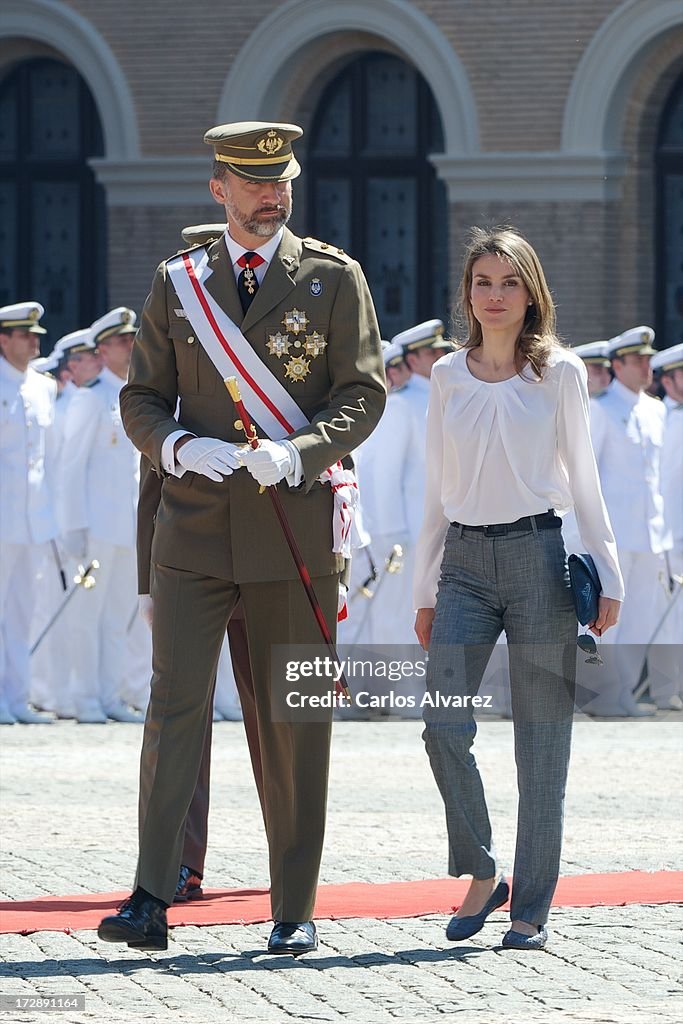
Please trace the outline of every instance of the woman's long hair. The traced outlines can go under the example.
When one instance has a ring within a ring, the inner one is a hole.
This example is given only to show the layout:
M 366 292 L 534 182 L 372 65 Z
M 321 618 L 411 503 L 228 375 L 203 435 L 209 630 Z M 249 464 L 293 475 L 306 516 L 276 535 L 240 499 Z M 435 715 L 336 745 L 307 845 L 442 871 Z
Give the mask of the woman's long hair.
M 470 299 L 474 263 L 482 256 L 495 255 L 509 262 L 524 283 L 530 294 L 531 302 L 527 309 L 523 326 L 515 346 L 515 368 L 520 375 L 527 361 L 538 378 L 542 378 L 552 350 L 560 344 L 556 334 L 555 306 L 539 258 L 530 243 L 513 227 L 504 225 L 488 229 L 473 227 L 465 254 L 464 269 L 458 295 L 458 305 L 468 324 L 468 337 L 462 347 L 469 349 L 474 348 L 483 343 L 481 325 L 474 315 Z

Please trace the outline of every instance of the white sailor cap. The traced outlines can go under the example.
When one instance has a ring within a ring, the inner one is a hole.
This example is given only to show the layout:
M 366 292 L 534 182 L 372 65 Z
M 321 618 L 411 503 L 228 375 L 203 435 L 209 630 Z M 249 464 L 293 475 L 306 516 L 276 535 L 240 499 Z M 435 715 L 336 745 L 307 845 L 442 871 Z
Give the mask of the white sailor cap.
M 29 366 L 35 371 L 39 373 L 46 373 L 51 374 L 58 366 L 60 360 L 60 356 L 54 348 L 51 353 L 44 357 L 39 357 L 30 361 Z
M 662 373 L 679 368 L 683 368 L 683 342 L 660 351 L 650 359 L 650 365 L 653 370 Z
M 440 348 L 450 350 L 454 347 L 452 343 L 444 338 L 444 326 L 441 320 L 433 319 L 416 325 L 394 336 L 391 340 L 392 344 L 396 344 L 401 346 L 404 354 L 426 348 Z
M 628 354 L 654 355 L 656 351 L 652 346 L 655 335 L 654 331 L 651 327 L 643 325 L 638 327 L 632 328 L 613 338 L 608 343 L 608 352 L 610 359 L 624 356 Z
M 609 348 L 609 342 L 605 341 L 596 341 L 574 347 L 573 352 L 581 358 L 586 363 L 595 365 L 610 366 L 610 360 L 608 352 Z
M 44 313 L 44 307 L 38 302 L 31 301 L 0 307 L 0 329 L 27 328 L 30 333 L 47 334 L 46 330 L 38 324 Z
M 94 352 L 96 347 L 91 337 L 91 329 L 83 329 L 70 333 L 60 338 L 56 343 L 53 350 L 53 354 L 57 354 L 59 359 L 67 359 L 73 355 L 85 352 Z
M 397 366 L 404 362 L 404 356 L 402 347 L 394 342 L 391 343 L 382 341 L 382 354 L 385 367 Z
M 90 328 L 91 336 L 94 343 L 96 345 L 112 336 L 133 333 L 138 329 L 135 327 L 136 315 L 134 311 L 126 307 L 117 307 L 94 322 Z

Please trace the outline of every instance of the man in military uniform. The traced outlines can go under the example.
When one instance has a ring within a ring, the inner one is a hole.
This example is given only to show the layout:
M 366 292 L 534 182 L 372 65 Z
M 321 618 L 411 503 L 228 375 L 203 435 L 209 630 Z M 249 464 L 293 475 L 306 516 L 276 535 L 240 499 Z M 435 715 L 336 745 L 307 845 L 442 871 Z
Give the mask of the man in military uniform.
M 368 436 L 382 413 L 385 391 L 378 327 L 369 291 L 359 265 L 333 246 L 295 236 L 284 227 L 291 211 L 291 180 L 301 171 L 290 146 L 303 130 L 292 125 L 251 122 L 214 128 L 204 137 L 216 154 L 210 192 L 226 211 L 229 229 L 217 243 L 160 265 L 144 310 L 121 406 L 127 432 L 164 480 L 153 540 L 153 637 L 155 668 L 142 752 L 156 761 L 140 843 L 136 891 L 119 914 L 103 920 L 98 933 L 105 941 L 126 941 L 140 948 L 167 948 L 166 909 L 174 896 L 182 854 L 182 826 L 195 788 L 214 673 L 227 623 L 240 597 L 243 604 L 253 672 L 264 780 L 265 817 L 270 856 L 272 929 L 268 950 L 274 953 L 304 953 L 317 947 L 313 913 L 324 829 L 331 722 L 274 722 L 270 703 L 271 645 L 320 642 L 319 630 L 270 502 L 258 485 L 276 485 L 330 628 L 334 630 L 343 553 L 332 550 L 334 494 L 318 478 Z M 245 452 L 233 405 L 210 354 L 214 340 L 232 350 L 252 396 L 246 404 L 258 425 L 304 419 L 305 424 Z
M 671 546 L 671 536 L 664 520 L 660 481 L 660 454 L 663 440 L 665 413 L 664 404 L 645 393 L 652 380 L 650 359 L 655 353 L 653 328 L 644 326 L 631 329 L 609 341 L 609 353 L 614 379 L 603 394 L 594 400 L 591 407 L 591 434 L 604 498 L 613 527 L 626 589 L 626 594 L 617 626 L 602 639 L 605 665 L 601 673 L 601 693 L 585 710 L 594 715 L 640 717 L 655 713 L 655 706 L 636 702 L 633 695 L 641 677 L 646 647 L 666 606 L 666 567 L 664 554 Z
M 40 335 L 46 333 L 40 322 L 45 309 L 36 301 L 0 307 L 0 427 L 3 435 L 0 450 L 0 475 L 2 482 L 2 502 L 0 506 L 0 724 L 50 722 L 50 718 L 30 708 L 30 631 L 33 618 L 38 564 L 46 543 L 56 537 L 50 458 L 50 434 L 54 418 L 56 388 L 55 381 L 31 369 L 30 362 L 38 356 Z

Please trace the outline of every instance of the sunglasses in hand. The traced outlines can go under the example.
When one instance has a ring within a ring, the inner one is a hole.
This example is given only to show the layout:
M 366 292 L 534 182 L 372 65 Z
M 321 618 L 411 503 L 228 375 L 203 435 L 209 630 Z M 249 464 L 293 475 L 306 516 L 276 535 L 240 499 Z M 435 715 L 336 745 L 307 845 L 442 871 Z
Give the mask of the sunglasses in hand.
M 594 637 L 588 634 L 582 634 L 577 639 L 577 646 L 586 654 L 590 656 L 585 659 L 587 664 L 603 665 L 603 661 L 598 652 L 596 641 Z

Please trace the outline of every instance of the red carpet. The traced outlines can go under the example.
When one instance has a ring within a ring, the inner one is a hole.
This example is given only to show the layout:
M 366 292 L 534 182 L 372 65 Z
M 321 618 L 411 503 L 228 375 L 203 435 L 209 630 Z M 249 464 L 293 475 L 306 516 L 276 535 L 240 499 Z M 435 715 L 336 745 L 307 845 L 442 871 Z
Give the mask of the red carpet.
M 378 884 L 354 883 L 320 886 L 315 915 L 317 919 L 417 917 L 432 914 L 451 914 L 457 907 L 468 887 L 468 879 L 429 879 L 417 881 Z M 573 875 L 560 878 L 553 902 L 554 906 L 574 907 L 619 906 L 631 903 L 654 904 L 683 902 L 683 872 L 660 871 Z M 91 895 L 48 896 L 26 901 L 0 901 L 0 933 L 28 934 L 39 931 L 73 931 L 79 929 L 95 929 L 103 916 L 113 911 L 129 893 L 117 892 Z M 217 890 L 207 889 L 203 900 L 172 907 L 168 913 L 171 926 L 259 923 L 271 920 L 268 890 L 252 889 Z

